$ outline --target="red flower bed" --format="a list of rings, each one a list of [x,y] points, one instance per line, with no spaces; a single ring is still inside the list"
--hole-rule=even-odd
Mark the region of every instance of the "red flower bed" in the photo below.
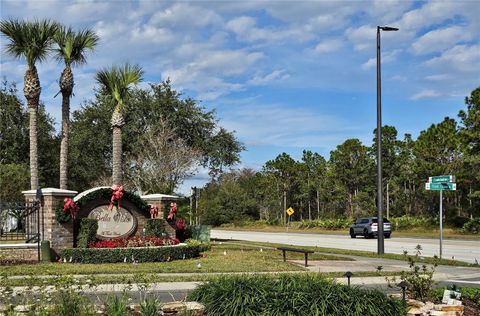
[[[168,238],[164,238],[151,236],[147,236],[143,238],[139,236],[134,236],[126,238],[115,238],[110,240],[98,241],[90,244],[89,247],[92,248],[115,248],[138,247],[147,247],[160,246],[175,245],[179,243],[179,239]]]

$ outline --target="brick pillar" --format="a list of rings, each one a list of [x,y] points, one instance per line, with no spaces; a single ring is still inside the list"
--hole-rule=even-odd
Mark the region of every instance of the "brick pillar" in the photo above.
[[[166,217],[164,215],[165,210],[167,204],[178,199],[178,196],[167,195],[161,194],[151,194],[147,195],[140,196],[147,204],[157,206],[159,210],[159,218],[164,219],[165,223],[165,230],[169,237],[176,238],[176,232],[175,228],[166,221]]]
[[[77,191],[65,190],[54,188],[42,188],[43,202],[40,212],[42,217],[41,222],[45,225],[41,228],[42,240],[48,240],[52,249],[56,252],[60,249],[65,248],[73,247],[73,222],[71,221],[63,224],[58,222],[55,217],[55,210],[59,203],[60,202],[63,206],[63,200],[67,197],[73,197],[77,195]],[[31,190],[27,191],[23,191],[26,201],[31,201],[36,199],[36,190]]]

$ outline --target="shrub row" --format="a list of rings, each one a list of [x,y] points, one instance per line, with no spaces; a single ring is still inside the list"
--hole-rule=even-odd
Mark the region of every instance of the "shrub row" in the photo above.
[[[338,284],[315,275],[281,275],[276,278],[264,276],[235,275],[237,276],[221,276],[199,286],[189,295],[188,299],[198,301],[205,305],[209,315],[303,315],[374,316],[402,316],[406,314],[404,304],[400,300],[389,298],[383,293],[377,290],[361,289]]]
[[[462,230],[464,233],[479,234],[480,234],[480,218],[475,218],[470,220],[463,225]]]
[[[314,220],[308,221],[310,220],[304,220],[299,224],[299,228],[316,228],[314,227],[322,228],[330,230],[337,229],[344,229],[349,227],[355,220],[352,218],[339,218],[337,219],[322,219]]]
[[[173,260],[188,259],[198,257],[200,253],[200,247],[195,245],[178,246],[151,247],[131,248],[72,248],[62,249],[59,253],[60,257],[68,259],[72,257],[72,262],[81,263],[116,263],[125,261],[130,262],[133,260],[140,262],[163,262]]]

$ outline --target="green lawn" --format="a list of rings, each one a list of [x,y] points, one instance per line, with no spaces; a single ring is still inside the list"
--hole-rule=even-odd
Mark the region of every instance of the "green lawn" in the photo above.
[[[302,271],[306,268],[283,261],[282,252],[275,249],[263,248],[248,245],[224,244],[213,244],[211,250],[204,253],[201,258],[185,260],[178,260],[169,262],[147,263],[140,263],[135,265],[130,263],[104,264],[71,264],[67,263],[25,264],[2,267],[0,275],[6,276],[19,275],[59,275],[82,274],[122,274],[145,273],[212,273],[235,272],[263,272]],[[319,254],[310,254],[309,260],[351,260],[351,259],[339,256]],[[303,254],[288,254],[288,259],[303,259]],[[201,263],[201,268],[197,268],[198,263]]]
[[[406,261],[407,257],[405,255],[395,254],[391,254],[387,253],[379,256],[376,252],[363,251],[359,250],[354,250],[331,248],[318,247],[310,246],[295,246],[295,248],[305,249],[310,250],[324,254],[340,255],[349,255],[366,257],[379,258],[393,259],[398,260],[402,260]],[[421,257],[423,256],[416,257],[411,255],[408,257],[414,258],[418,262],[423,263],[432,264],[436,263],[440,265],[454,266],[479,267],[479,265],[472,264],[460,261],[453,260],[447,259],[437,259],[430,257]],[[279,247],[287,245],[280,244],[261,242],[239,241],[228,241],[227,243],[231,244],[233,243],[245,245],[252,245],[268,247]]]

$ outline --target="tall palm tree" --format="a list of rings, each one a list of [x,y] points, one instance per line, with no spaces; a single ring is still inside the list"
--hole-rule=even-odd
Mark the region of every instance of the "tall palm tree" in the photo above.
[[[24,58],[27,63],[27,69],[24,76],[24,93],[29,109],[29,125],[30,147],[30,167],[31,189],[39,189],[38,172],[37,131],[37,114],[41,88],[40,82],[35,64],[45,60],[49,52],[50,47],[53,42],[53,37],[59,26],[58,24],[49,20],[22,21],[17,19],[13,20],[5,20],[0,22],[0,32],[10,40],[6,47],[6,52],[11,55],[17,58]]]
[[[70,99],[72,95],[74,84],[74,77],[71,68],[74,65],[78,65],[86,63],[86,49],[94,50],[100,38],[92,31],[88,29],[79,32],[75,32],[70,28],[67,29],[62,26],[57,31],[54,37],[54,40],[58,46],[55,50],[57,59],[64,61],[65,67],[59,79],[60,92],[62,93],[62,128],[60,154],[60,189],[67,189],[68,167],[68,148],[69,126]]]
[[[129,65],[128,63],[121,67],[112,66],[110,69],[103,69],[96,73],[96,80],[101,86],[104,93],[112,98],[116,104],[111,119],[111,124],[113,131],[112,165],[112,180],[114,185],[122,183],[122,127],[126,124],[122,112],[127,98],[129,94],[129,88],[131,84],[136,84],[142,81],[143,71],[138,65]]]

